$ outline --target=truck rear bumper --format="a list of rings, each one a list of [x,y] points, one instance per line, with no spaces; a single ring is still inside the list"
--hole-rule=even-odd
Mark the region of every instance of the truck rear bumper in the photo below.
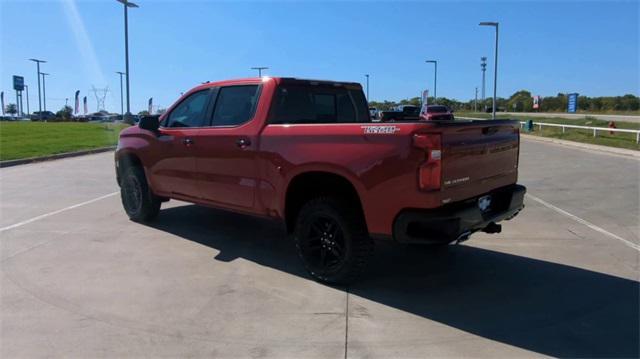
[[[489,232],[500,231],[496,223],[513,218],[524,206],[524,196],[527,189],[523,186],[515,184],[510,186],[500,188],[474,198],[456,203],[449,204],[437,209],[431,210],[410,209],[404,210],[396,217],[393,227],[393,236],[396,241],[404,243],[448,243],[453,241],[466,239],[471,233],[482,230]],[[483,211],[479,202],[482,201],[485,206],[489,197],[490,206]]]

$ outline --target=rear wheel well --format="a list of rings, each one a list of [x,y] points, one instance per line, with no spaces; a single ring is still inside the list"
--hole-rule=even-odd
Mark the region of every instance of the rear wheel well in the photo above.
[[[323,197],[336,197],[352,205],[364,219],[361,201],[357,192],[351,182],[342,176],[327,172],[308,172],[296,176],[291,181],[287,189],[285,203],[285,219],[287,231],[292,234],[296,221],[297,217],[303,205],[314,198]]]

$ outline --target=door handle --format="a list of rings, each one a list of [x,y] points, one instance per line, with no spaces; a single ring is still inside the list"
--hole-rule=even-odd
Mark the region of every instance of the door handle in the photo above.
[[[236,141],[236,145],[241,148],[243,148],[247,147],[251,145],[251,141],[249,139],[241,138]]]
[[[190,146],[194,144],[194,143],[193,139],[189,138],[185,138],[184,140],[183,138],[183,144],[187,146]]]

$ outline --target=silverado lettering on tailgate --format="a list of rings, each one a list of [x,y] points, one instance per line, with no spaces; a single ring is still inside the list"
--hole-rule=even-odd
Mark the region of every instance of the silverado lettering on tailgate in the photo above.
[[[390,125],[386,125],[382,126],[361,126],[364,130],[364,134],[393,134],[398,131],[400,130],[400,128],[396,126]]]

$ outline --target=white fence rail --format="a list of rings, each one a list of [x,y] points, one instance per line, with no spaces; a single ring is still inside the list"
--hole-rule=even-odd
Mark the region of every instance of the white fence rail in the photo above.
[[[625,129],[621,129],[604,127],[580,126],[576,125],[560,124],[547,123],[537,122],[533,122],[533,126],[538,126],[541,131],[543,126],[554,127],[560,127],[564,134],[567,128],[580,129],[587,130],[591,130],[593,134],[593,137],[597,137],[597,133],[603,131],[615,132],[628,133],[634,133],[636,136],[636,142],[640,144],[640,130]],[[524,121],[520,121],[521,127],[522,127],[527,123]]]

